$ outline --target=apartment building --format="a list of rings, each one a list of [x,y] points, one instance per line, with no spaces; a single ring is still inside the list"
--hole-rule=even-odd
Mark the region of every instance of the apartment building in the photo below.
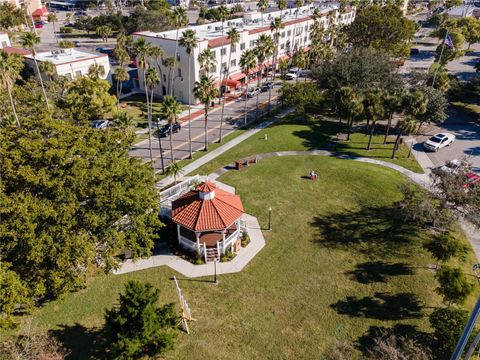
[[[47,61],[51,62],[55,67],[57,77],[58,76],[64,76],[71,80],[78,77],[86,75],[91,65],[96,64],[104,68],[105,73],[102,78],[112,82],[111,70],[108,55],[73,48],[71,49],[63,49],[37,53],[36,55],[36,59],[39,63]],[[33,56],[30,54],[24,56],[26,64],[38,78],[39,75],[34,64]],[[50,76],[42,72],[42,78],[46,79]]]
[[[173,93],[180,102],[188,103],[190,97],[192,105],[198,102],[193,97],[193,84],[199,80],[201,73],[197,59],[200,52],[209,47],[214,54],[216,66],[211,69],[210,74],[217,84],[220,80],[220,71],[228,70],[229,77],[222,81],[227,91],[231,91],[245,84],[246,81],[253,81],[258,76],[259,66],[255,69],[247,80],[239,65],[241,54],[247,49],[254,48],[257,40],[261,34],[273,35],[269,25],[275,17],[281,17],[284,27],[280,32],[278,58],[289,58],[296,49],[303,49],[308,50],[311,42],[310,33],[313,22],[312,16],[315,6],[310,6],[267,13],[262,16],[260,12],[247,13],[241,18],[232,19],[224,23],[223,36],[222,35],[222,23],[218,22],[189,27],[194,30],[199,41],[193,52],[190,70],[190,83],[188,79],[188,56],[184,48],[178,46],[178,52],[176,68],[171,70],[173,74],[173,80],[172,85]],[[176,30],[172,30],[158,33],[149,31],[138,32],[134,34],[134,39],[141,37],[145,38],[149,43],[160,46],[164,50],[165,58],[174,56],[177,45]],[[319,21],[324,28],[328,28],[330,19],[329,13],[334,12],[333,21],[340,25],[347,25],[354,21],[356,8],[348,8],[342,15],[335,7],[321,8],[322,16]],[[168,89],[170,69],[160,64],[162,82],[153,92],[160,97],[168,93]],[[236,27],[240,34],[240,42],[232,48],[226,33],[231,27]],[[155,59],[149,59],[150,66],[157,66]],[[143,73],[139,69],[139,78],[142,79]],[[185,29],[180,29],[179,38],[182,33]],[[264,64],[270,66],[271,60]],[[141,89],[144,85],[140,80]]]

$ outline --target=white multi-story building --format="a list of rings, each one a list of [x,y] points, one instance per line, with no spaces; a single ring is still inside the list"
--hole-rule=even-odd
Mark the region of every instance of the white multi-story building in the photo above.
[[[0,49],[5,49],[3,48],[11,47],[11,43],[8,34],[4,32],[0,32]]]
[[[47,61],[51,62],[55,67],[57,76],[64,76],[71,80],[78,77],[86,75],[91,65],[96,64],[104,68],[104,75],[102,78],[111,82],[111,70],[108,55],[73,48],[71,49],[64,49],[38,53],[36,55],[36,59],[39,63]],[[36,69],[32,55],[25,55],[25,62],[34,72],[35,76],[39,76]],[[42,73],[42,78],[47,79],[49,75]]]
[[[312,17],[314,6],[305,6],[298,9],[291,9],[263,14],[263,20],[260,12],[246,13],[243,18],[232,19],[225,22],[222,35],[222,23],[218,22],[189,27],[196,31],[196,36],[199,40],[197,46],[193,51],[190,72],[190,81],[188,81],[188,56],[184,48],[178,45],[178,55],[175,69],[173,69],[173,93],[180,102],[188,103],[191,98],[193,103],[197,103],[193,95],[193,84],[200,79],[200,69],[197,60],[199,53],[209,47],[214,54],[216,64],[209,73],[218,85],[220,78],[220,70],[229,69],[229,76],[223,82],[227,90],[241,86],[246,80],[239,65],[241,55],[245,50],[254,48],[260,35],[265,34],[273,36],[270,25],[274,18],[281,16],[284,27],[280,32],[278,58],[285,58],[290,57],[295,49],[303,49],[308,50],[311,42],[310,34],[313,23]],[[143,37],[150,43],[161,47],[165,52],[164,58],[174,57],[177,45],[176,30],[155,33],[148,31],[134,33],[134,38]],[[330,19],[328,15],[333,11],[335,24],[348,25],[355,19],[355,8],[349,8],[342,14],[334,8],[323,8],[320,22],[324,28],[328,28]],[[169,71],[167,67],[160,65],[162,82],[154,91],[155,95],[162,96],[168,93]],[[235,27],[240,32],[240,41],[232,48],[226,34],[229,29]],[[252,73],[249,80],[256,78],[259,71],[258,66]],[[152,58],[149,62],[151,66],[158,66]],[[185,29],[180,29],[179,38],[182,34]],[[140,68],[139,79],[143,76]],[[230,64],[227,63],[231,54]],[[264,65],[270,65],[270,60]],[[143,87],[142,80],[139,85]]]

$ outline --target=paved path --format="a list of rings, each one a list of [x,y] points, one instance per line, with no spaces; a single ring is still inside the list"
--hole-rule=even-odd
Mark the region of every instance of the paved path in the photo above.
[[[166,265],[180,273],[185,277],[194,278],[214,275],[214,263],[209,263],[201,265],[196,265],[173,254],[169,250],[167,246],[160,250],[160,254],[144,259],[140,259],[135,261],[129,260],[125,261],[118,270],[114,271],[114,274],[118,275],[160,266]],[[241,248],[237,253],[234,259],[230,261],[217,263],[216,270],[218,274],[222,274],[235,273],[240,271],[252,260],[265,245],[265,241],[259,224],[257,218],[245,213],[242,218],[246,223],[246,229],[250,238],[250,242],[245,248]]]

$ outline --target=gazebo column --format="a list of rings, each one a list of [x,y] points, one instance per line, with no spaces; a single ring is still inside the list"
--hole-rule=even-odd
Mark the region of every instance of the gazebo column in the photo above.
[[[200,250],[200,241],[199,243],[200,238],[200,234],[197,232],[195,232],[196,239],[197,249]]]
[[[180,243],[180,235],[181,237],[180,232],[180,226],[181,225],[177,224],[177,237],[179,245]]]
[[[222,246],[222,254],[225,254],[225,236],[226,230],[223,230],[222,233],[222,239],[223,237]]]

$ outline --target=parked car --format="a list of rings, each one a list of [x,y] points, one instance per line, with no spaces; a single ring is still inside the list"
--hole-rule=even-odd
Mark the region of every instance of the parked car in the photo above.
[[[304,77],[309,77],[311,72],[310,70],[305,69],[301,69],[299,72],[299,77],[306,78]]]
[[[449,173],[455,174],[461,169],[468,165],[467,164],[466,162],[462,160],[454,159],[455,160],[447,161],[444,165],[431,169],[435,173],[446,173],[451,174]]]
[[[39,24],[35,23],[34,27],[37,29],[42,29],[43,28],[43,24]]]
[[[262,91],[260,92],[266,92],[270,89],[273,89],[274,85],[274,83],[272,82],[267,82],[262,85],[260,90]]]
[[[292,68],[288,69],[287,74],[294,74],[296,75],[302,70],[297,67],[290,67]]]
[[[421,51],[417,48],[411,48],[410,53],[410,55],[418,55],[420,52]]]
[[[108,126],[109,128],[110,123],[108,120],[95,120],[91,122],[91,127],[95,129],[106,129]]]
[[[285,79],[288,80],[293,80],[297,79],[297,75],[294,73],[288,73],[285,75]]]
[[[248,98],[252,98],[260,92],[260,88],[256,87],[252,88],[249,88],[247,92],[247,96]]]
[[[165,125],[156,132],[156,136],[161,137],[165,137],[169,135],[170,133],[170,129],[172,126],[172,133],[176,133],[181,130],[181,125],[178,123],[174,123],[173,125],[167,124]]]
[[[35,25],[46,25],[47,23],[47,21],[41,20],[37,20],[36,22],[35,20]]]
[[[429,139],[423,143],[423,147],[427,150],[432,151],[437,151],[442,148],[450,145],[454,142],[455,138],[455,135],[448,133],[439,133],[434,135]]]

